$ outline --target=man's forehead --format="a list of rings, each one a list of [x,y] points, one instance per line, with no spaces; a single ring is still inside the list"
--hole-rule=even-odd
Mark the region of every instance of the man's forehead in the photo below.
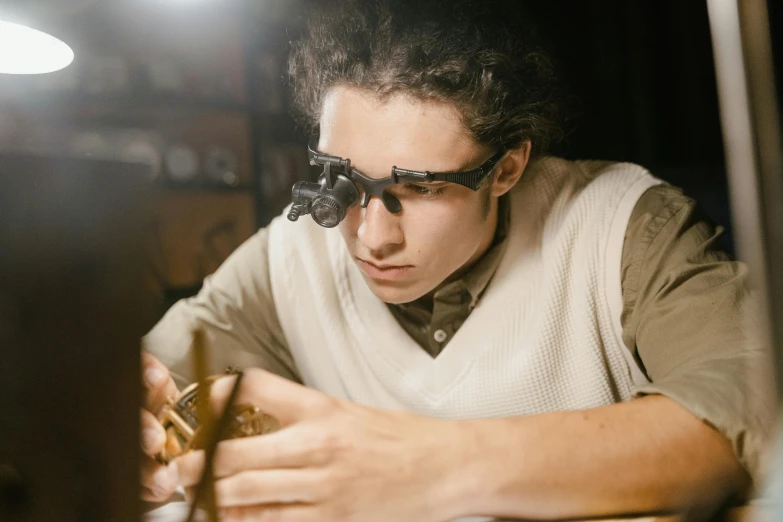
[[[331,90],[325,99],[321,117],[321,126],[318,147],[322,152],[351,159],[354,166],[371,177],[387,177],[392,166],[415,170],[445,171],[462,170],[471,165],[481,163],[487,154],[487,149],[475,143],[468,134],[461,122],[459,113],[451,106],[444,103],[421,101],[405,95],[396,95],[380,101],[372,95],[359,90],[345,87]]]

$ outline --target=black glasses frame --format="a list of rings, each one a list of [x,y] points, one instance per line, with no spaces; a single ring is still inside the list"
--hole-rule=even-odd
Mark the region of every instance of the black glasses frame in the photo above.
[[[324,175],[327,188],[332,189],[340,175],[349,179],[363,189],[360,205],[365,208],[373,195],[379,197],[390,212],[397,213],[401,211],[401,202],[386,190],[390,185],[408,183],[422,183],[445,182],[454,183],[477,191],[484,185],[498,163],[505,156],[506,152],[503,148],[477,168],[466,171],[436,172],[404,169],[393,166],[389,177],[378,179],[371,178],[352,167],[350,159],[330,155],[317,151],[312,141],[308,145],[308,157],[311,165],[324,167]]]

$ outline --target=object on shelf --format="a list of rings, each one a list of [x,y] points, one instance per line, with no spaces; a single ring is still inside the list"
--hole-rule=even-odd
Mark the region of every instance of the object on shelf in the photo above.
[[[152,180],[160,176],[162,163],[161,154],[163,140],[158,132],[146,129],[130,128],[100,128],[96,129],[87,129],[76,132],[70,139],[65,152],[77,158],[116,161],[141,164],[146,166],[150,169]]]
[[[199,161],[198,156],[192,148],[183,144],[179,144],[168,147],[165,157],[166,170],[171,180],[181,183],[193,181],[197,176],[199,168]]]
[[[127,143],[120,152],[119,159],[124,162],[137,163],[146,165],[150,168],[152,181],[156,179],[160,176],[161,170],[161,156],[159,151],[151,142],[144,140],[135,140]]]
[[[226,184],[229,186],[235,186],[239,184],[239,178],[237,173],[238,161],[236,154],[229,149],[214,145],[209,147],[206,154],[204,171],[211,182]]]
[[[104,133],[96,130],[78,132],[71,140],[69,146],[69,152],[73,155],[79,158],[105,160],[111,159],[114,153],[113,149]]]

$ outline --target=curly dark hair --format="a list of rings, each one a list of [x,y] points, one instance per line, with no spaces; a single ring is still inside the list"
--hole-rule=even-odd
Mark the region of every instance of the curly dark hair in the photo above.
[[[327,3],[322,0],[317,13],[309,19],[305,36],[293,45],[289,63],[295,114],[300,123],[312,132],[317,128],[324,97],[328,89],[339,84],[373,92],[380,99],[401,93],[423,100],[450,102],[460,113],[465,127],[477,142],[495,148],[513,149],[531,141],[533,154],[544,154],[550,145],[563,138],[562,119],[564,107],[554,67],[549,55],[531,41],[531,32],[516,0],[342,0]]]

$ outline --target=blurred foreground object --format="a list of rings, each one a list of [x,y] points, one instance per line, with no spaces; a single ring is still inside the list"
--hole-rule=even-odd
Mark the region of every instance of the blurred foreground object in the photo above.
[[[708,0],[709,13],[715,59],[733,217],[739,257],[748,263],[755,291],[759,292],[766,307],[760,321],[777,354],[777,379],[779,394],[779,421],[783,421],[783,301],[783,177],[783,138],[781,134],[779,105],[776,94],[768,5],[766,0]],[[772,479],[769,491],[776,502],[777,520],[783,519],[783,425],[778,433],[778,463],[769,463]]]
[[[150,300],[145,293],[147,260],[145,244],[148,173],[138,166],[104,162],[0,155],[0,373],[0,519],[4,522],[95,522],[139,520],[139,480],[140,336],[151,326]]]

